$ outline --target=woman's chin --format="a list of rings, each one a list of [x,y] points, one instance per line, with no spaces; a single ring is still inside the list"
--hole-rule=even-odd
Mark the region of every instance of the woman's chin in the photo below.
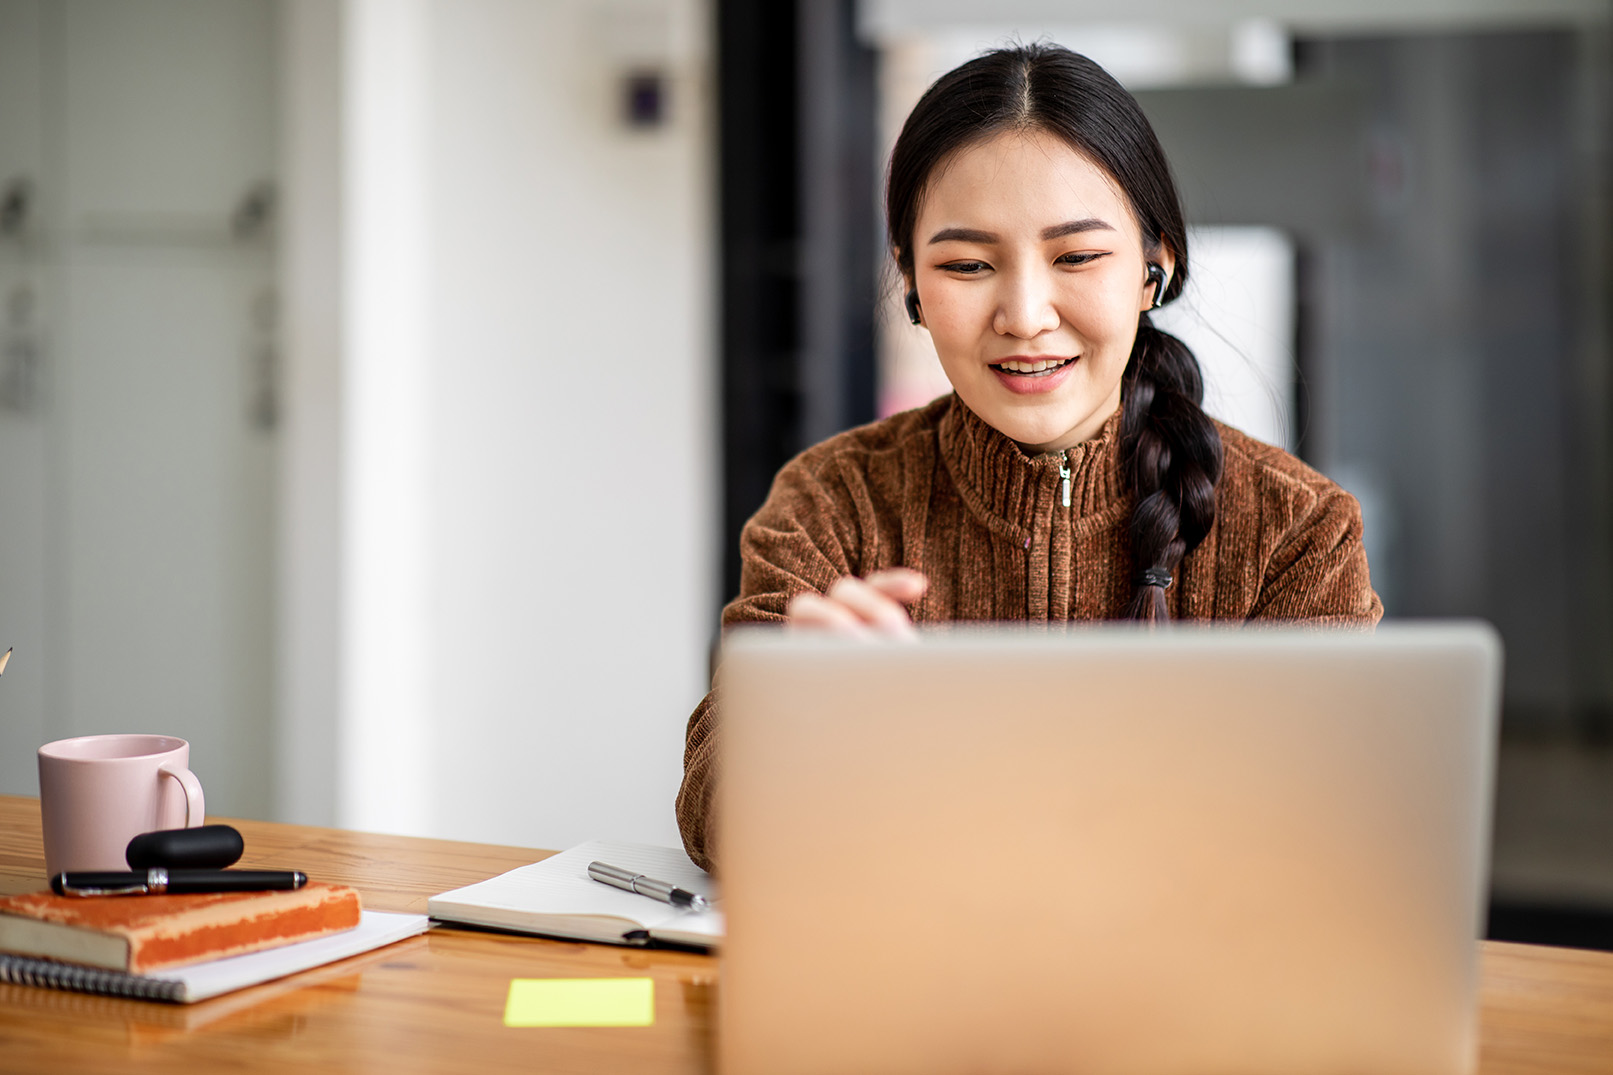
[[[987,421],[1019,446],[1026,454],[1035,455],[1061,450],[1076,442],[1069,424],[1015,421],[991,422],[988,417]]]
[[[1062,451],[1097,435],[1115,408],[1094,408],[1046,407],[1033,409],[1019,408],[980,414],[982,419],[1019,445],[1026,454],[1033,455]],[[1025,413],[1027,409],[1045,413]]]

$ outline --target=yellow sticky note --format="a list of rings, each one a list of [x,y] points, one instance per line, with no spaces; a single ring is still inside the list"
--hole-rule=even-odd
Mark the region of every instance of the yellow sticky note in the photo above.
[[[503,1024],[510,1027],[582,1027],[649,1026],[654,1022],[653,980],[649,978],[587,978],[583,979],[515,979],[510,982]]]

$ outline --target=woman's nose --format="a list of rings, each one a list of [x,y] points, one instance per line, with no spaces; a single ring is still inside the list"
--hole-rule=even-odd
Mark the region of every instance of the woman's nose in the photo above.
[[[1058,328],[1060,323],[1060,317],[1053,303],[1053,289],[1050,282],[1033,273],[1020,273],[1008,278],[994,317],[993,328],[998,334],[1027,339]]]

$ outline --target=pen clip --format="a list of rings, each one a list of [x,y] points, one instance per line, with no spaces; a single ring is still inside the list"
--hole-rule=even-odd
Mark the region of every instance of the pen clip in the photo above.
[[[165,868],[155,867],[144,871],[143,881],[137,872],[131,880],[127,874],[90,872],[77,874],[77,884],[69,884],[69,879],[75,876],[72,872],[60,872],[52,878],[51,887],[58,895],[74,897],[95,897],[163,894],[168,890],[169,876]]]
[[[60,895],[72,897],[89,897],[135,895],[147,894],[149,890],[145,882],[118,887],[69,887],[64,882],[55,889]]]

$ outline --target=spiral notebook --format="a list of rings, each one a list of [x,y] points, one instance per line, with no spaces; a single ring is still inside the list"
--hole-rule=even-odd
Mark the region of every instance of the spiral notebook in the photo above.
[[[344,959],[426,931],[430,922],[425,916],[364,910],[359,926],[349,931],[248,954],[144,974],[131,974],[87,965],[54,961],[0,952],[0,982],[176,1003],[192,1003]]]

